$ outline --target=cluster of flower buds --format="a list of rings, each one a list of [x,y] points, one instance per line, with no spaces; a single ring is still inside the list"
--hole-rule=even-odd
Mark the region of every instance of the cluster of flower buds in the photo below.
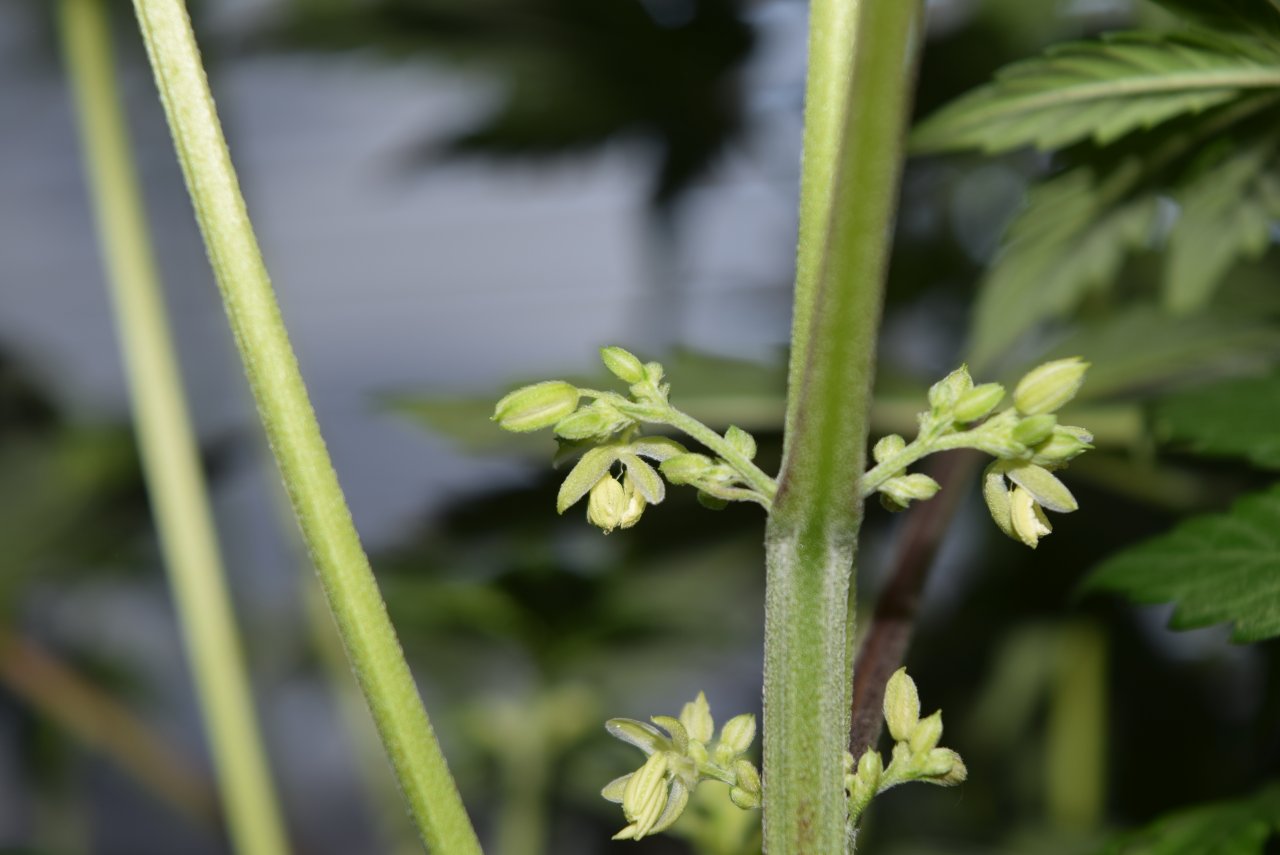
[[[932,386],[928,394],[930,409],[919,416],[920,431],[909,446],[901,436],[891,434],[879,440],[871,452],[876,465],[865,475],[866,492],[878,491],[882,505],[893,511],[903,510],[913,501],[931,498],[940,487],[930,476],[906,471],[908,465],[934,451],[965,447],[981,450],[998,458],[987,470],[984,493],[996,523],[1005,533],[1032,547],[1050,530],[1043,509],[1066,513],[1077,509],[1073,496],[1051,473],[1091,447],[1092,436],[1084,428],[1058,424],[1055,412],[1077,394],[1089,365],[1076,357],[1044,363],[1023,376],[1013,392],[1013,405],[998,413],[994,412],[1007,395],[999,383],[975,384],[963,366]]]
[[[920,705],[917,687],[904,668],[899,668],[887,682],[884,700],[884,714],[891,736],[895,742],[889,765],[885,767],[880,752],[869,748],[856,762],[851,754],[845,754],[845,786],[849,799],[850,823],[854,825],[874,796],[896,785],[913,781],[920,781],[943,786],[955,786],[967,778],[966,767],[957,753],[950,749],[937,747],[942,734],[941,710],[920,719]]]
[[[754,740],[756,724],[752,714],[738,715],[726,722],[713,743],[714,723],[704,694],[700,693],[695,700],[685,704],[678,718],[659,716],[652,717],[653,725],[631,719],[612,719],[605,725],[610,734],[643,750],[648,757],[640,769],[612,781],[601,790],[603,797],[622,806],[627,825],[613,839],[639,839],[665,830],[677,820],[687,805],[690,795],[701,781],[713,780],[728,784],[730,800],[741,809],[757,808],[761,802],[761,783],[759,771],[745,756]]]
[[[670,407],[662,366],[656,362],[642,363],[636,356],[618,346],[601,349],[601,360],[614,376],[629,384],[629,396],[583,389],[564,381],[547,381],[519,388],[498,401],[492,418],[504,429],[520,433],[551,427],[564,448],[572,452],[586,449],[561,486],[556,506],[561,514],[586,496],[588,521],[606,532],[635,525],[648,505],[661,503],[665,496],[665,481],[649,460],[656,463],[671,484],[688,484],[697,488],[700,501],[712,507],[723,507],[726,502],[745,499],[761,501],[760,494],[749,489],[740,470],[722,458],[692,453],[673,439],[640,435],[640,423],[646,421],[671,424],[679,414]],[[714,441],[723,445],[722,453],[748,467],[756,452],[756,441],[746,432],[731,426],[722,437],[698,424]]]

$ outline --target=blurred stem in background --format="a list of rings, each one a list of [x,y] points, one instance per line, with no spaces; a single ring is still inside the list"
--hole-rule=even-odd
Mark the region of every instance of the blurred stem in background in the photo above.
[[[1050,704],[1046,738],[1046,795],[1048,819],[1059,830],[1084,834],[1096,831],[1103,819],[1107,768],[1107,641],[1103,630],[1091,621],[1079,620],[1060,627],[1055,654],[1056,664],[1050,686]]]
[[[253,230],[221,129],[185,6],[180,0],[135,0],[134,6],[195,212],[266,434],[339,631],[418,830],[430,851],[452,855],[480,855],[480,847],[425,711],[352,519],[317,423]]]
[[[144,722],[35,642],[0,626],[0,685],[43,717],[75,738],[83,745],[107,757],[156,797],[203,826],[214,827],[219,815],[215,795],[204,776],[194,769],[173,747],[160,740]]]
[[[923,18],[920,0],[815,0],[810,9],[810,41],[801,190],[800,228],[783,465],[766,533],[767,565],[764,718],[764,850],[772,855],[848,852],[854,848],[843,786],[842,761],[850,735],[852,611],[857,602],[850,583],[863,507],[856,485],[864,464],[877,334]]]
[[[251,855],[272,855],[289,851],[286,834],[254,714],[252,697],[228,593],[197,447],[188,413],[133,164],[130,144],[117,90],[109,27],[102,0],[61,0],[59,8],[63,43],[80,126],[83,152],[132,400],[136,430],[153,513],[200,702],[232,838],[237,851]]]

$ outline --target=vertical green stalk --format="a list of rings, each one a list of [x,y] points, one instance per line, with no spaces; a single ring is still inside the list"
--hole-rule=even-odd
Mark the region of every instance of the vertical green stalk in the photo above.
[[[273,855],[288,851],[285,832],[253,712],[253,704],[224,578],[220,555],[160,289],[116,86],[108,23],[101,0],[61,0],[61,31],[74,94],[101,246],[106,261],[149,494],[209,738],[235,849],[248,855]]]
[[[134,0],[135,9],[197,218],[259,413],[301,530],[355,672],[422,839],[433,852],[450,855],[478,855],[480,848],[427,716],[352,521],[307,394],[243,200],[182,0]]]
[[[801,219],[784,461],[766,535],[767,563],[764,738],[765,850],[770,855],[825,855],[850,851],[841,763],[849,736],[851,575],[862,508],[856,484],[863,469],[876,339],[923,16],[921,0],[815,0],[811,9],[810,72],[807,95]]]

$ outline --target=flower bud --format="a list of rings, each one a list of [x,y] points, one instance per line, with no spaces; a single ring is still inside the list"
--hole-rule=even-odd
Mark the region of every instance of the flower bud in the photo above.
[[[1050,437],[1057,422],[1056,416],[1048,413],[1034,416],[1030,416],[1019,421],[1012,431],[1012,438],[1025,446],[1035,446]]]
[[[637,357],[625,349],[615,346],[601,347],[600,354],[603,362],[607,369],[617,377],[628,384],[634,384],[642,382],[645,378],[645,370],[643,365]]]
[[[1063,483],[1047,470],[1034,464],[1030,463],[1007,468],[1006,474],[1009,479],[1030,493],[1035,502],[1044,507],[1059,513],[1069,513],[1078,509],[1078,504],[1074,497]]]
[[[619,526],[627,509],[628,501],[622,485],[613,477],[604,477],[591,488],[588,499],[587,518],[589,523],[602,529],[606,534]]]
[[[926,753],[936,748],[941,737],[943,728],[940,711],[936,711],[932,714],[920,720],[912,732],[909,739],[909,746],[913,754],[918,755]]]
[[[883,760],[879,752],[872,749],[867,749],[858,762],[856,776],[868,789],[874,792],[878,789],[880,780],[883,773]]]
[[[730,788],[729,796],[734,805],[744,810],[751,810],[759,807],[761,803],[761,798],[759,793],[753,793],[736,786]]]
[[[1076,357],[1044,363],[1025,375],[1015,387],[1014,400],[1017,410],[1026,417],[1054,412],[1075,397],[1082,384],[1089,364]]]
[[[685,728],[690,738],[695,739],[705,744],[712,739],[714,732],[714,722],[704,693],[700,692],[694,701],[685,704],[679,717],[680,722]]]
[[[944,779],[935,783],[947,785],[958,784],[967,777],[967,772],[958,754],[954,750],[943,748],[935,748],[929,752],[921,769],[921,773],[924,777]]]
[[[920,706],[917,688],[914,682],[908,675],[905,668],[898,668],[886,684],[883,706],[885,719],[894,741],[903,742],[908,740],[919,719]]]
[[[976,421],[988,415],[1003,399],[1005,395],[1005,390],[1003,386],[997,383],[988,383],[977,386],[960,396],[955,405],[953,414],[956,421],[964,423]]]
[[[727,721],[722,728],[717,748],[723,747],[731,757],[735,757],[748,751],[754,739],[756,731],[756,722],[753,714],[746,713],[734,717]]]
[[[872,452],[874,460],[879,464],[905,449],[906,443],[901,435],[891,434],[880,439],[875,445]]]
[[[725,439],[732,448],[749,460],[753,459],[757,452],[757,445],[753,435],[735,426],[730,426],[725,433]]]
[[[528,432],[552,426],[574,412],[580,399],[579,391],[575,386],[563,381],[545,381],[515,390],[498,401],[492,418],[503,429],[514,432]]]
[[[631,420],[604,402],[598,401],[591,405],[580,409],[556,423],[554,431],[557,436],[571,440],[578,440],[596,437],[606,437],[631,423]]]
[[[973,389],[973,383],[966,366],[961,366],[946,377],[934,384],[928,392],[928,401],[931,407],[935,411],[947,410],[953,407],[962,395]]]
[[[1032,462],[1044,466],[1058,466],[1066,463],[1088,450],[1092,449],[1092,436],[1087,430],[1077,427],[1060,425],[1055,428],[1050,438],[1035,448]]]
[[[1015,536],[1028,546],[1034,549],[1037,545],[1040,538],[1052,532],[1051,527],[1043,512],[1030,493],[1019,485],[1012,490],[1010,496],[1011,523]]]
[[[997,464],[993,464],[985,470],[983,482],[983,496],[993,520],[1003,533],[1010,537],[1016,537],[1012,525],[1010,492],[1003,473],[1003,469]]]
[[[895,477],[888,480],[878,489],[896,504],[906,506],[912,501],[931,499],[940,489],[940,485],[932,478],[924,474],[917,473]]]
[[[714,465],[712,460],[704,455],[695,453],[675,454],[661,463],[660,468],[662,472],[671,483],[677,485],[694,483],[706,477],[713,471]]]
[[[749,793],[757,794],[761,793],[761,778],[758,770],[749,760],[741,759],[732,764],[737,786]]]

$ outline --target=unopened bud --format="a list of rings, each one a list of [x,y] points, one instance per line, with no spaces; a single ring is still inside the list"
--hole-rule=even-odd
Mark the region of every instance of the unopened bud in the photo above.
[[[591,488],[588,499],[587,518],[590,523],[600,528],[607,534],[620,525],[627,509],[628,501],[622,485],[613,477],[605,476]]]
[[[614,346],[602,347],[600,353],[603,362],[607,369],[617,377],[630,385],[642,382],[646,376],[643,364],[636,356],[621,347]]]
[[[515,432],[528,432],[552,426],[571,414],[577,407],[580,396],[577,387],[563,381],[545,381],[515,390],[498,401],[492,419],[504,429]]]
[[[958,784],[967,777],[967,771],[958,754],[954,750],[943,748],[935,748],[929,752],[921,769],[922,775],[932,779],[942,779],[933,781],[943,785]]]
[[[1019,382],[1014,392],[1014,400],[1017,410],[1026,417],[1054,412],[1075,397],[1082,384],[1089,365],[1077,356],[1045,363],[1027,373]]]
[[[912,732],[909,739],[909,746],[913,754],[918,755],[928,752],[936,748],[942,734],[943,729],[940,711],[936,711],[932,714],[920,720]]]
[[[879,752],[869,748],[858,761],[856,776],[865,786],[873,792],[878,789],[880,780],[883,773],[883,760]]]
[[[672,484],[689,484],[701,480],[710,474],[714,468],[713,461],[705,455],[693,453],[675,455],[663,461],[660,466],[661,471]]]
[[[946,410],[954,406],[961,396],[973,389],[973,383],[966,366],[961,366],[946,377],[934,384],[928,392],[928,401],[932,409],[936,411]]]
[[[1051,437],[1035,448],[1032,462],[1040,465],[1051,466],[1058,466],[1066,463],[1093,447],[1091,434],[1083,428],[1059,425],[1055,428]]]
[[[902,436],[895,434],[890,434],[880,439],[875,445],[872,452],[874,460],[879,464],[905,449],[906,443]]]
[[[1057,422],[1056,416],[1049,413],[1038,415],[1030,416],[1019,421],[1012,431],[1012,437],[1018,442],[1029,447],[1037,445],[1050,437]]]
[[[751,810],[759,807],[761,803],[761,798],[759,793],[753,793],[738,787],[731,787],[729,792],[730,800],[738,807],[744,810]]]
[[[753,459],[757,452],[757,443],[751,434],[735,426],[730,426],[725,433],[725,439],[732,448],[749,460]]]
[[[955,405],[953,414],[956,421],[964,423],[972,422],[987,416],[1003,399],[1005,395],[1005,390],[1003,386],[997,383],[988,383],[977,386],[960,396]]]
[[[564,439],[577,440],[607,436],[630,424],[631,420],[603,402],[598,401],[590,406],[577,410],[555,424],[554,433]]]
[[[759,794],[761,790],[761,778],[758,770],[749,760],[741,759],[734,763],[733,768],[736,781],[736,786],[750,793]]]
[[[904,668],[899,668],[890,678],[886,685],[883,707],[885,720],[895,741],[904,742],[908,740],[919,719],[920,704],[916,685]]]
[[[756,722],[753,714],[745,713],[732,718],[725,723],[721,731],[718,746],[722,746],[735,757],[744,753],[749,750],[756,734]]]
[[[680,722],[685,728],[689,737],[706,744],[712,739],[714,732],[714,724],[707,700],[703,692],[699,692],[696,699],[685,704],[679,717]]]
[[[931,499],[940,489],[940,485],[929,476],[919,473],[894,477],[888,480],[878,489],[897,504],[905,506],[912,501]]]

